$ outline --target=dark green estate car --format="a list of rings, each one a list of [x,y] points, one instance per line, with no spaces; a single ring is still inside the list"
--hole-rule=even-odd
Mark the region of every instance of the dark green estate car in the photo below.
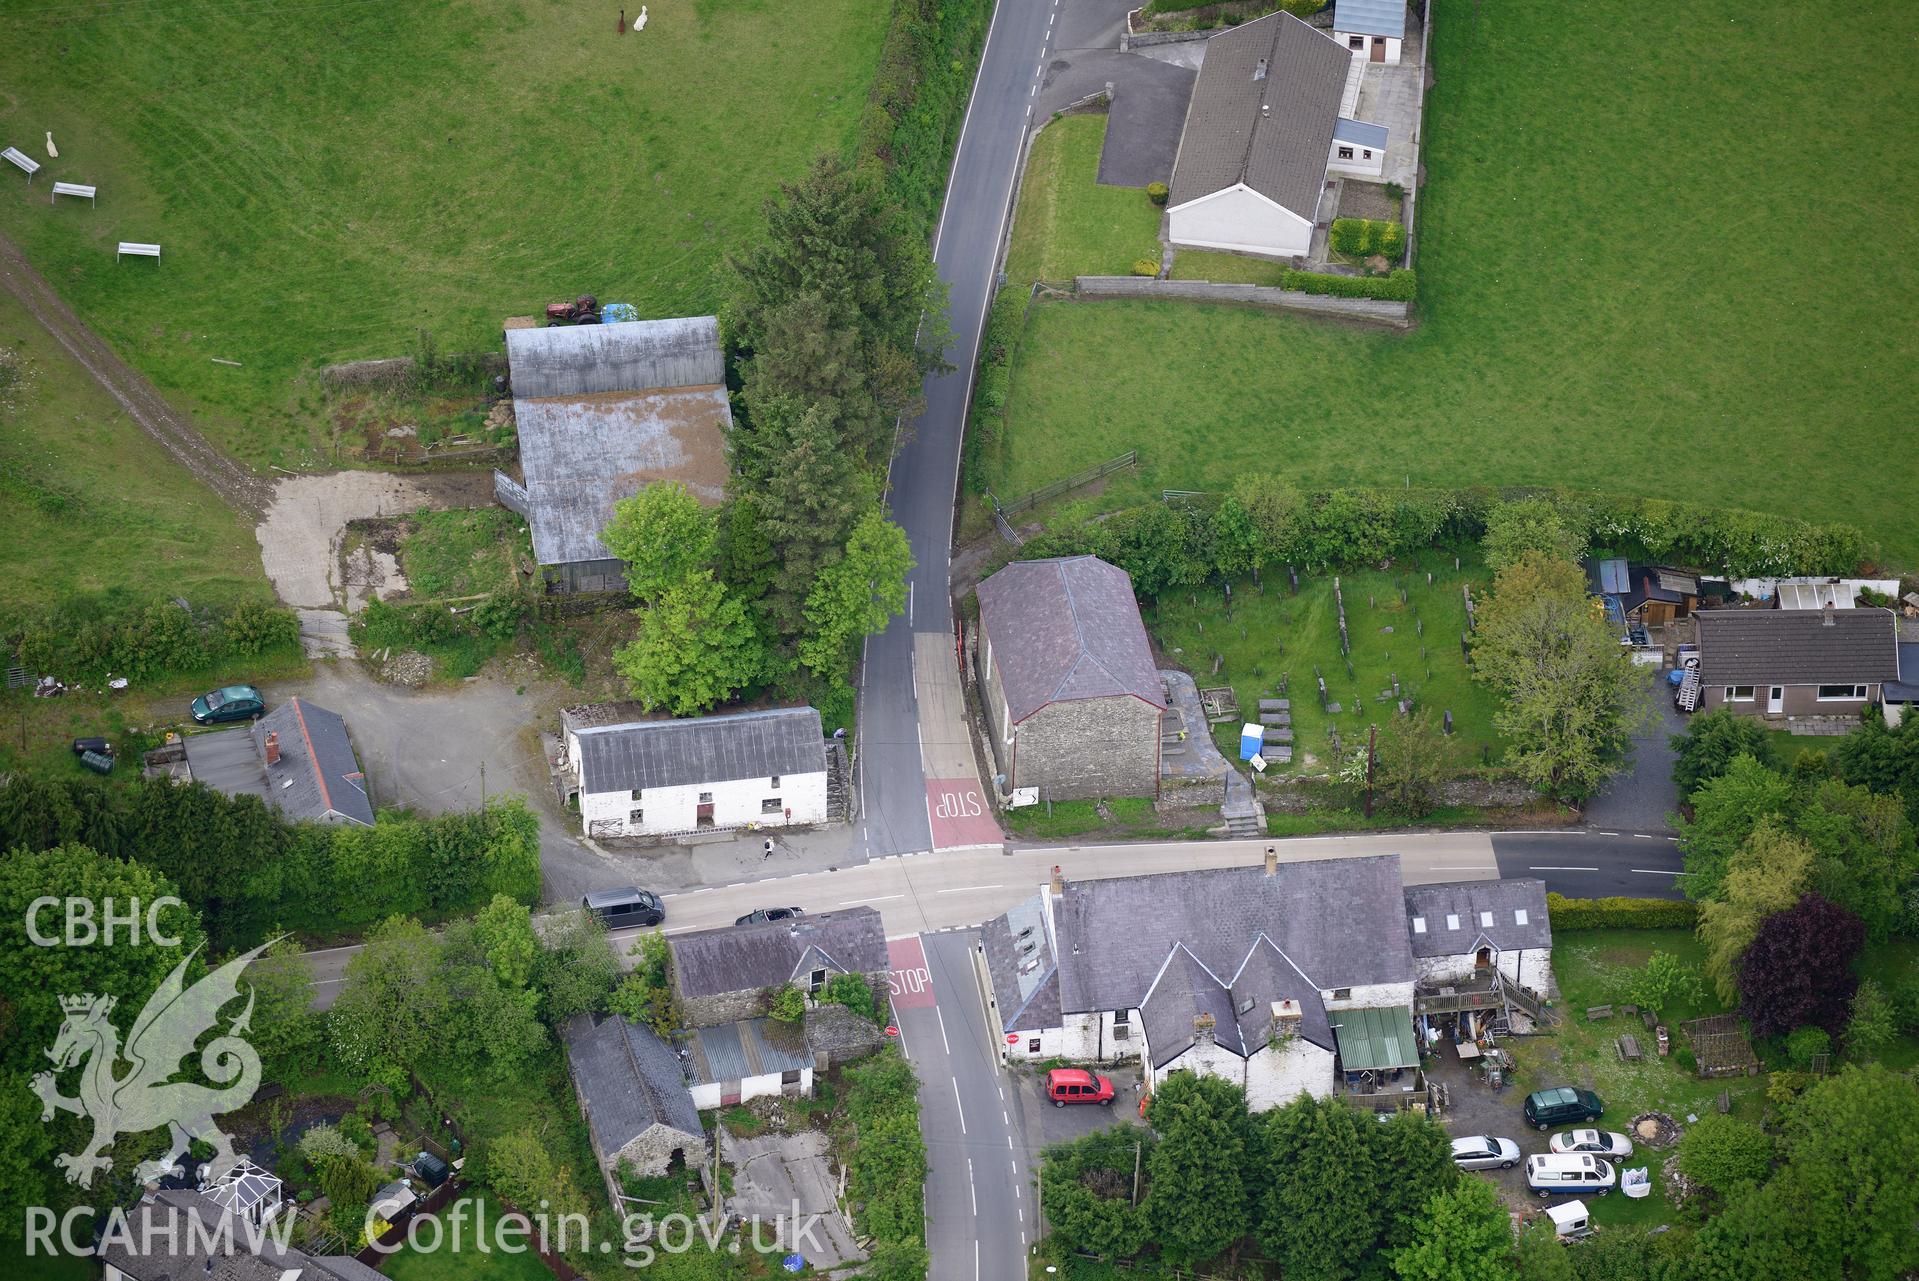
[[[1604,1102],[1592,1091],[1580,1088],[1563,1086],[1534,1092],[1525,1099],[1524,1113],[1528,1122],[1543,1131],[1554,1126],[1596,1120],[1603,1114]]]
[[[211,691],[194,699],[189,709],[195,722],[203,725],[248,720],[264,713],[264,698],[255,687],[248,685],[235,685]]]

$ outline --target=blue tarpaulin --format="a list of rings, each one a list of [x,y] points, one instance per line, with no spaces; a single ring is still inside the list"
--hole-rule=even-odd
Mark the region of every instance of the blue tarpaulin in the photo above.
[[[1263,729],[1259,724],[1243,723],[1240,744],[1240,760],[1249,761],[1261,752],[1263,745]]]
[[[640,318],[637,308],[632,304],[615,302],[606,304],[601,308],[602,324],[637,322]]]

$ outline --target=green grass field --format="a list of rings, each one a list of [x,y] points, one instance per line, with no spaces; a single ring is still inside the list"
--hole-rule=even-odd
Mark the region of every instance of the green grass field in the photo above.
[[[1488,581],[1484,568],[1468,558],[1457,571],[1451,551],[1433,551],[1386,571],[1364,571],[1339,575],[1347,616],[1353,674],[1349,678],[1339,644],[1332,575],[1302,575],[1299,595],[1291,595],[1284,568],[1263,574],[1264,592],[1248,581],[1235,582],[1230,612],[1217,588],[1164,595],[1145,612],[1147,624],[1161,650],[1192,672],[1201,687],[1231,684],[1246,722],[1257,722],[1259,698],[1277,696],[1286,678],[1295,736],[1292,770],[1317,773],[1334,767],[1330,732],[1337,727],[1346,754],[1363,744],[1369,724],[1386,724],[1395,713],[1392,701],[1378,699],[1397,675],[1403,692],[1436,715],[1452,710],[1462,767],[1498,759],[1499,741],[1491,726],[1494,696],[1472,680],[1458,641],[1466,626],[1462,585],[1470,582],[1480,598]],[[1215,739],[1231,761],[1237,759],[1240,721],[1214,727]],[[1314,677],[1315,664],[1326,681],[1329,701],[1342,706],[1336,717],[1321,710]],[[1224,659],[1216,675],[1211,668],[1215,654]]]
[[[1097,177],[1107,119],[1105,114],[1066,116],[1047,124],[1035,141],[1023,182],[1006,263],[1007,281],[1021,286],[1036,280],[1066,282],[1078,274],[1129,275],[1138,258],[1159,262],[1161,249],[1157,236],[1161,213],[1141,189],[1097,185]]]
[[[37,609],[79,595],[146,601],[158,594],[178,595],[202,607],[271,597],[251,527],[155,444],[10,295],[0,290],[0,344],[23,355],[27,386],[11,398],[17,408],[0,411],[0,568],[6,609]]]
[[[0,184],[0,225],[89,321],[235,454],[255,466],[332,459],[320,394],[306,373],[330,362],[406,354],[425,328],[444,352],[498,348],[501,320],[586,291],[660,317],[712,310],[719,258],[751,233],[774,186],[853,138],[884,33],[888,0],[812,0],[801,15],[773,0],[689,0],[653,5],[645,32],[615,35],[616,8],[542,0],[455,0],[442,4],[337,3],[318,7],[37,5],[11,18],[0,54],[0,136],[43,159],[42,132],[51,130],[62,154],[35,178]],[[100,204],[46,202],[54,178],[98,184]],[[161,242],[165,259],[114,261],[117,240]]]
[[[549,1281],[553,1275],[529,1245],[535,1239],[530,1232],[503,1238],[493,1235],[505,1211],[498,1201],[485,1192],[470,1192],[461,1195],[479,1203],[478,1207],[469,1206],[463,1221],[464,1239],[453,1249],[450,1236],[443,1238],[441,1248],[432,1252],[403,1248],[390,1256],[381,1269],[396,1281]],[[419,1236],[424,1243],[434,1240],[430,1229]],[[503,1241],[519,1251],[509,1254],[500,1247]],[[445,1224],[448,1211],[442,1211],[440,1217]]]
[[[987,469],[994,492],[1019,494],[1136,445],[1143,459],[1136,481],[1106,491],[1112,503],[1169,488],[1220,489],[1245,470],[1282,470],[1305,484],[1562,484],[1731,504],[1861,524],[1898,564],[1919,565],[1919,526],[1909,515],[1919,458],[1910,447],[1910,407],[1919,393],[1908,300],[1919,287],[1919,260],[1903,250],[1917,228],[1897,178],[1919,122],[1919,8],[1888,0],[1829,10],[1715,1],[1675,10],[1607,0],[1572,7],[1491,2],[1439,5],[1419,220],[1420,326],[1401,335],[1258,311],[1169,303],[1049,304],[1036,308],[1015,369],[1007,451]]]

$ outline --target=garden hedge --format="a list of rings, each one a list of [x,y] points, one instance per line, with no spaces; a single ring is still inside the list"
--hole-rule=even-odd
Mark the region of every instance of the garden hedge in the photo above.
[[[879,166],[885,187],[900,209],[929,234],[944,195],[949,166],[993,7],[993,0],[895,0],[874,80],[860,126],[858,160]]]
[[[1698,921],[1699,905],[1691,901],[1616,897],[1589,899],[1568,898],[1557,893],[1547,895],[1550,923],[1555,930],[1596,928],[1635,929],[1694,928]]]
[[[56,675],[66,680],[101,680],[109,674],[143,680],[274,655],[297,653],[299,642],[298,618],[291,610],[259,602],[244,602],[222,610],[184,608],[175,600],[156,600],[149,603],[113,607],[82,600],[47,612],[0,621],[0,649],[18,653],[29,672]]]
[[[1369,276],[1351,276],[1288,270],[1282,274],[1282,288],[1318,295],[1397,301],[1413,301],[1417,291],[1417,274],[1412,268],[1396,268],[1385,277]]]

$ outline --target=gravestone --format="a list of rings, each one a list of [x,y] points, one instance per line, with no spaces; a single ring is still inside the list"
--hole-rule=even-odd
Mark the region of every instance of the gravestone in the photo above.
[[[1454,732],[1453,714],[1449,709],[1443,712],[1442,724],[1443,732],[1449,736]]]
[[[1290,584],[1291,594],[1297,596],[1299,589],[1299,581],[1296,568],[1290,565],[1287,567]]]

